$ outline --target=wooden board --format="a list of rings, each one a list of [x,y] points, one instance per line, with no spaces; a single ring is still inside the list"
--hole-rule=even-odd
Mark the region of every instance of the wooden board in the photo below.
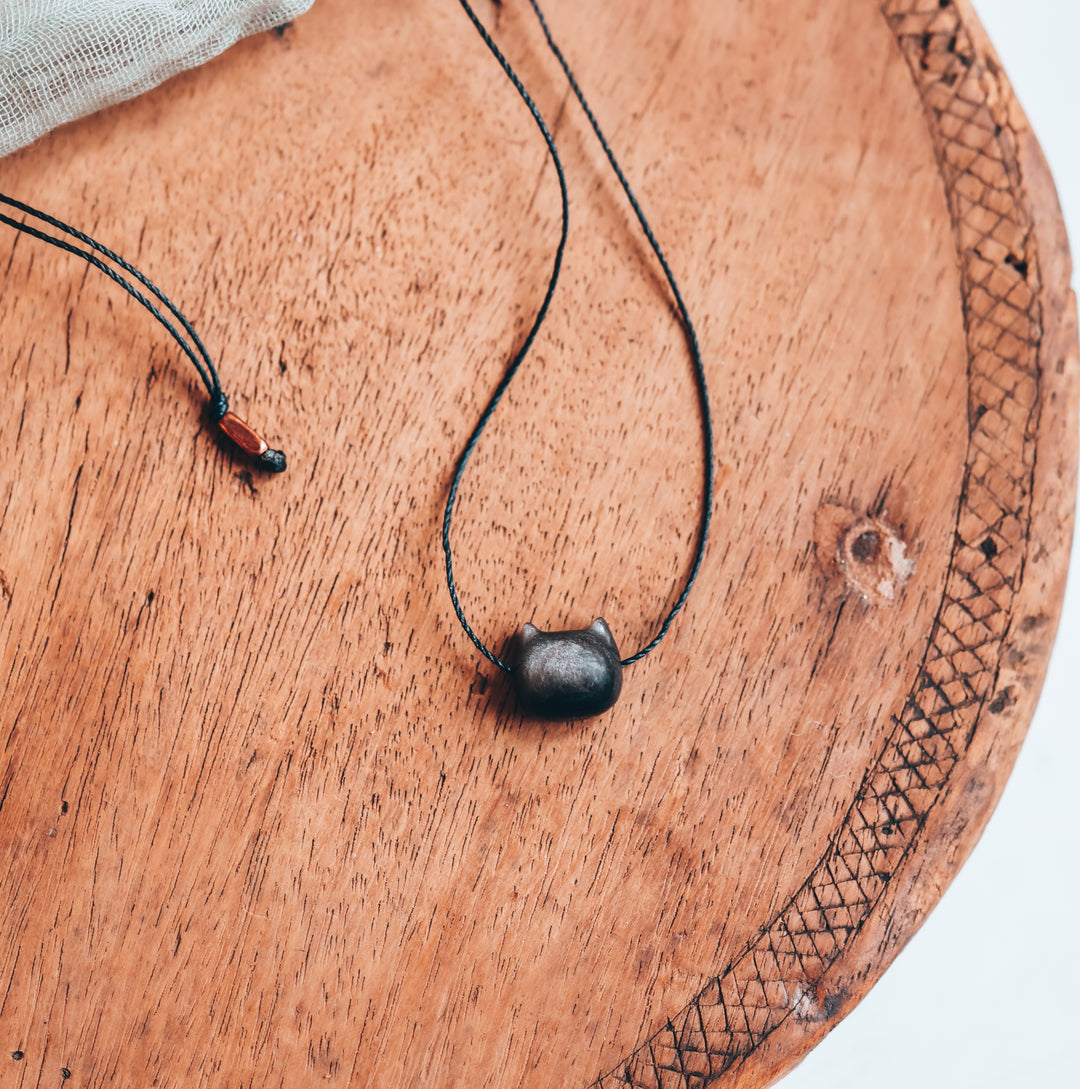
[[[0,164],[0,188],[76,223],[133,260],[178,299],[218,359],[234,405],[290,454],[286,477],[260,478],[200,429],[202,397],[186,363],[139,309],[69,258],[8,234],[0,251],[0,355],[13,408],[0,423],[0,635],[2,642],[0,1053],[5,1085],[179,1085],[762,1086],[775,1079],[864,994],[927,913],[974,843],[1002,788],[1036,699],[1061,602],[1076,476],[1077,349],[1068,255],[1051,184],[1029,130],[968,6],[924,2],[551,5],[551,20],[650,214],[699,324],[716,416],[719,469],[715,532],[697,589],[665,644],[628,672],[622,702],[601,719],[562,727],[526,721],[456,626],[442,576],[438,529],[452,463],[541,296],[558,228],[555,180],[531,124],[455,4],[320,1],[308,16],[134,102],[77,124]],[[574,213],[565,276],[548,327],[469,468],[454,536],[462,601],[482,635],[499,646],[524,619],[559,628],[606,616],[625,650],[647,639],[687,564],[700,487],[700,448],[688,362],[663,286],[523,4],[481,9],[553,124],[568,167]]]

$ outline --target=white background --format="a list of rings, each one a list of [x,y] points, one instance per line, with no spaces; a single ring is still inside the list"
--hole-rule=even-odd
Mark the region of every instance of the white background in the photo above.
[[[932,915],[871,993],[777,1088],[793,1089],[1080,1089],[1080,1016],[1075,1005],[1080,978],[1080,804],[1080,542],[1074,541],[1065,607],[1041,700],[1013,775],[979,845]],[[1080,263],[1080,0],[972,0],[1045,153],[1056,182],[1076,263]]]

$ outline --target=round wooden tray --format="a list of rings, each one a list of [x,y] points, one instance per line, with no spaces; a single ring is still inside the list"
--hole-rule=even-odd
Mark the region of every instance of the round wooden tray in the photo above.
[[[622,702],[601,718],[567,726],[527,721],[456,625],[443,579],[438,531],[452,464],[541,297],[558,231],[555,179],[529,119],[455,4],[320,1],[308,16],[140,99],[69,127],[0,164],[0,188],[76,223],[135,262],[179,301],[217,358],[235,407],[289,453],[285,477],[261,477],[200,430],[202,395],[186,363],[140,309],[74,260],[11,232],[0,241],[0,355],[13,408],[0,423],[0,637],[2,641],[0,1060],[4,1084],[208,1086],[766,1086],[869,990],[969,853],[998,797],[1031,716],[1061,603],[1076,477],[1077,347],[1068,253],[1050,179],[1024,119],[966,2],[550,3],[550,19],[646,207],[699,325],[716,418],[719,470],[714,533],[696,592],[662,647],[628,671]],[[500,647],[522,621],[565,628],[605,615],[626,654],[650,636],[688,565],[700,491],[700,437],[685,347],[655,268],[524,4],[480,8],[552,123],[569,171],[573,220],[565,274],[548,326],[470,465],[454,533],[461,597],[481,636]]]

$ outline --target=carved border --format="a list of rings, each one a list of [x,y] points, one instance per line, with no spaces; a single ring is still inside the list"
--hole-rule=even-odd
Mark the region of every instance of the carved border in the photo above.
[[[986,59],[980,56],[953,0],[878,0],[908,66],[925,109],[949,205],[962,276],[962,303],[968,354],[968,446],[952,552],[943,592],[922,663],[881,754],[868,771],[830,846],[799,890],[760,935],[681,1011],[614,1070],[595,1081],[594,1089],[703,1089],[748,1056],[780,1025],[815,1001],[815,987],[870,916],[893,875],[912,850],[921,827],[969,745],[992,693],[1026,559],[1039,409],[1040,287],[1037,249],[1017,161],[1015,133],[994,107],[1008,99]]]

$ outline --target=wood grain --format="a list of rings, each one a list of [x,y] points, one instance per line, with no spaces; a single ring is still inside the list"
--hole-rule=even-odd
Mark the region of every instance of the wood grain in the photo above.
[[[13,409],[0,423],[0,634],[5,685],[0,772],[0,1061],[5,1085],[166,1086],[765,1086],[789,1066],[873,983],[957,871],[999,795],[1037,697],[1061,598],[1076,474],[1077,350],[1067,250],[1049,179],[1004,78],[967,6],[936,2],[550,5],[552,23],[643,200],[698,321],[718,426],[717,526],[697,590],[664,645],[628,672],[620,705],[596,721],[562,726],[527,721],[457,627],[443,581],[437,530],[453,462],[541,296],[558,228],[555,180],[527,116],[454,4],[320,1],[309,15],[131,103],[72,126],[0,164],[0,188],[78,224],[135,262],[178,300],[216,356],[235,408],[291,459],[284,477],[257,476],[201,428],[198,380],[141,311],[71,259],[9,234],[0,245],[0,356]],[[455,526],[456,575],[469,618],[498,649],[523,621],[577,628],[604,614],[624,649],[648,640],[690,559],[700,485],[700,445],[689,366],[661,281],[525,9],[482,10],[552,124],[570,175],[573,223],[564,281],[545,332],[470,465]]]

